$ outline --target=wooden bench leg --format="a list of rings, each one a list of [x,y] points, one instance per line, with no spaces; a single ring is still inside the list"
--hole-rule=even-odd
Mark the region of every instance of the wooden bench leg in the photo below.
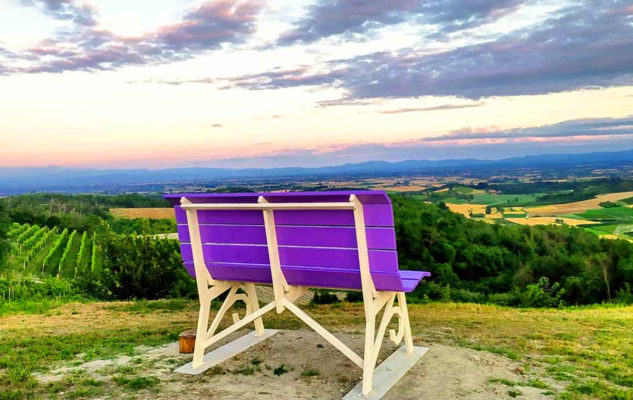
[[[255,285],[252,283],[244,283],[244,290],[247,296],[247,304],[251,307],[251,312],[255,312],[259,310],[259,304],[256,292]],[[263,321],[262,317],[258,317],[260,318],[255,319],[254,323],[256,336],[264,335],[264,328]]]
[[[220,285],[214,286],[206,290],[202,290],[199,295],[200,299],[200,310],[193,359],[191,365],[194,370],[205,364],[204,357],[206,349],[232,332],[245,325],[245,321],[254,322],[255,332],[255,336],[263,336],[266,332],[264,328],[262,315],[269,310],[260,309],[254,283],[225,282]],[[216,331],[225,315],[236,301],[243,301],[246,306],[246,314],[241,320],[236,312],[232,315],[234,324],[216,335]],[[210,305],[212,300],[228,290],[229,291],[225,300],[209,326]],[[241,289],[245,293],[237,293]]]
[[[194,351],[192,364],[195,369],[203,364],[204,349],[205,350],[203,343],[207,336],[207,329],[209,321],[210,306],[212,300],[207,296],[200,295],[200,306]]]
[[[394,329],[389,331],[389,338],[397,345],[404,339],[407,354],[412,354],[414,350],[406,302],[405,292],[378,292],[377,297],[369,296],[364,299],[365,303],[366,324],[363,366],[362,396],[367,396],[373,391],[373,379],[377,361],[383,339],[387,331],[387,327],[390,321],[394,316],[398,316],[398,328],[397,333]],[[379,326],[376,333],[376,318],[384,306],[383,315]],[[393,304],[397,298],[397,305]]]
[[[372,303],[369,311],[366,303],[365,307],[366,311],[365,344],[364,348],[363,365],[362,396],[367,396],[372,391],[373,385],[373,377],[376,361],[373,356],[375,348],[375,317],[376,315],[373,309],[373,305]]]

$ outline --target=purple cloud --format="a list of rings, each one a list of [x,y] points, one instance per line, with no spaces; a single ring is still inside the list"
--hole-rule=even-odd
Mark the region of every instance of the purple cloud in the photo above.
[[[162,45],[167,49],[175,51],[186,49],[216,49],[223,43],[236,43],[242,41],[246,36],[254,31],[256,26],[256,17],[262,7],[262,3],[239,3],[226,1],[213,1],[205,3],[198,8],[186,14],[182,22],[161,28],[153,40]]]
[[[325,37],[346,33],[362,33],[379,26],[399,23],[409,19],[422,23],[436,24],[440,32],[446,32],[473,27],[492,21],[514,10],[528,0],[437,0],[425,1],[403,0],[379,1],[353,0],[336,0],[334,1],[322,1],[311,7],[307,16],[298,22],[298,26],[285,34],[279,40],[279,44],[291,44],[299,41],[304,43],[313,42]]]
[[[54,38],[46,40],[21,55],[23,59],[33,61],[33,66],[18,70],[27,73],[48,72],[110,70],[127,65],[150,64],[176,61],[189,58],[200,52],[217,49],[224,44],[240,43],[254,31],[257,15],[263,6],[261,2],[239,2],[235,0],[208,1],[187,13],[181,22],[161,27],[155,32],[144,36],[131,38],[118,36],[108,31],[95,29],[88,19],[94,22],[94,14],[90,8],[78,7],[70,0],[47,0],[41,2],[47,11],[62,19],[72,19],[75,23],[74,30],[60,33]],[[30,0],[27,4],[36,4]]]

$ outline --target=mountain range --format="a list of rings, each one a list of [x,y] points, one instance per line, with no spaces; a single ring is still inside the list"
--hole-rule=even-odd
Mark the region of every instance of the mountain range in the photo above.
[[[620,168],[626,165],[633,165],[633,149],[619,152],[601,152],[574,154],[535,155],[494,160],[473,159],[409,160],[396,162],[378,161],[371,161],[322,167],[255,168],[239,169],[202,167],[190,167],[159,169],[100,169],[61,167],[57,166],[43,167],[0,167],[0,194],[11,194],[38,191],[82,192],[101,191],[114,186],[120,188],[131,185],[200,183],[227,180],[253,179],[316,178],[351,176],[374,176],[456,174],[492,175],[519,169],[530,169],[553,172],[583,166],[593,168]]]

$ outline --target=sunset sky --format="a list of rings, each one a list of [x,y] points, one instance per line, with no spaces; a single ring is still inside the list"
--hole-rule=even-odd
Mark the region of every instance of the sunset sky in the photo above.
[[[38,166],[55,165],[102,168],[196,166],[254,167],[327,165],[370,160],[469,158],[494,159],[531,154],[622,150],[633,148],[633,1],[603,0],[558,1],[536,0],[245,1],[141,0],[0,0],[0,166]]]

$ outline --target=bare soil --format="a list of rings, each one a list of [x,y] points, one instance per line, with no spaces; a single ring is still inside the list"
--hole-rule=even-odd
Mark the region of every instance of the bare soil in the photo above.
[[[155,400],[184,398],[191,399],[239,399],[243,400],[316,399],[339,399],[360,381],[361,370],[314,332],[302,330],[290,331],[286,330],[197,377],[173,373],[173,369],[190,361],[191,355],[179,355],[177,342],[154,348],[140,348],[137,356],[80,363],[81,355],[69,366],[60,367],[48,373],[38,375],[37,379],[43,383],[55,382],[80,371],[108,384],[114,376],[143,377],[153,376],[160,381],[159,386],[137,392],[135,397]],[[384,398],[389,399],[506,399],[515,397],[522,399],[544,399],[545,390],[522,385],[536,376],[527,376],[520,364],[497,354],[457,347],[426,343],[416,340],[416,345],[431,347],[426,354]],[[351,334],[336,334],[354,350],[362,354],[363,336]],[[386,339],[381,350],[380,361],[387,357],[396,347]],[[518,386],[510,386],[510,382],[516,382]],[[550,386],[555,384],[548,380]]]

